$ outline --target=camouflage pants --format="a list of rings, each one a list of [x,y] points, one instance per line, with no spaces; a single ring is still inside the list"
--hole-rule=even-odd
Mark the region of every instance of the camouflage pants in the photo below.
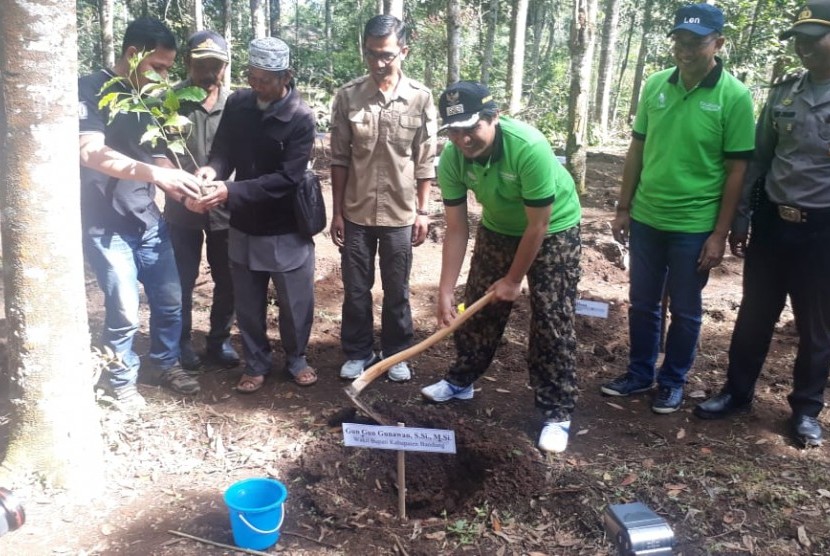
[[[579,226],[548,236],[544,241],[527,275],[530,292],[531,315],[527,359],[530,383],[535,393],[535,404],[547,418],[568,419],[574,408],[577,397],[575,366],[576,339],[574,325],[577,286],[580,275],[580,263],[581,244]],[[467,386],[479,378],[489,366],[499,344],[512,309],[512,303],[495,303],[486,307],[456,331],[454,337],[458,357],[445,378],[457,386]],[[465,302],[468,306],[483,295],[494,282],[506,275],[513,261],[521,238],[502,235],[479,226],[465,293]]]

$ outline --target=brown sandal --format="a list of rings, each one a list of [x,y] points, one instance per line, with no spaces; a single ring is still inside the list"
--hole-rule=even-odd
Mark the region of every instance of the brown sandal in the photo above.
[[[317,375],[314,369],[310,367],[304,367],[298,374],[294,376],[294,381],[297,385],[302,386],[310,386],[316,383],[318,379]]]
[[[252,376],[247,374],[243,374],[236,386],[237,391],[244,394],[251,394],[261,389],[265,381],[265,376]]]

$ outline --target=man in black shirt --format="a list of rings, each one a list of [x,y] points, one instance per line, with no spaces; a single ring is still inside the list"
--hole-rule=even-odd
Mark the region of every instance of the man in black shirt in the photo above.
[[[181,291],[171,244],[154,198],[156,184],[169,196],[182,200],[199,197],[199,179],[185,171],[157,166],[153,162],[154,153],[141,140],[149,122],[149,115],[129,112],[117,115],[110,123],[107,110],[98,108],[102,87],[116,75],[130,80],[132,86],[139,89],[148,82],[145,73],[152,70],[164,77],[173,65],[177,50],[175,37],[164,24],[154,18],[140,18],[130,24],[125,33],[121,56],[112,70],[103,70],[79,79],[81,195],[85,253],[104,294],[106,314],[102,343],[117,355],[119,361],[108,368],[108,378],[115,397],[125,409],[137,409],[145,404],[135,385],[140,362],[131,345],[139,325],[139,297],[138,282],[142,282],[150,307],[150,360],[160,372],[163,383],[178,393],[194,394],[199,391],[199,383],[183,371],[179,364],[179,338],[181,331]],[[135,56],[144,56],[136,72],[130,76],[130,60]],[[129,90],[122,81],[110,86],[106,91]],[[161,149],[156,155],[165,157]]]

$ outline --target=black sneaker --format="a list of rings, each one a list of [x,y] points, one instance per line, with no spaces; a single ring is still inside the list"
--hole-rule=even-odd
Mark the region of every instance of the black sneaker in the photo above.
[[[201,358],[194,352],[191,342],[188,341],[180,343],[180,362],[183,369],[190,371],[194,371],[200,368],[202,364]]]
[[[657,394],[652,405],[652,411],[659,414],[668,414],[677,411],[681,406],[684,392],[683,387],[674,387],[660,386]]]
[[[630,374],[626,373],[607,383],[601,386],[601,393],[612,396],[627,396],[648,391],[653,387],[653,382],[640,382],[634,379]]]
[[[198,380],[190,375],[177,364],[161,373],[161,379],[162,383],[175,392],[187,395],[197,394],[200,390],[200,386]]]

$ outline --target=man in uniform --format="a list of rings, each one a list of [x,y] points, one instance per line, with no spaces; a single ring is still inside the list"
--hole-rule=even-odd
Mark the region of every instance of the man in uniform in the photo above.
[[[630,352],[627,372],[600,387],[603,394],[622,397],[650,390],[657,379],[658,389],[650,407],[657,414],[669,414],[681,407],[686,377],[693,363],[702,320],[702,292],[712,268],[720,264],[725,250],[727,235],[741,191],[742,180],[754,145],[754,118],[752,101],[748,89],[725,70],[717,54],[724,44],[722,11],[708,3],[682,7],[675,14],[675,26],[670,32],[677,66],[657,73],[648,79],[642,94],[623,171],[623,180],[612,228],[615,239],[624,244],[631,234],[629,312]],[[667,292],[671,319],[666,338],[664,359],[658,373],[656,367],[661,331],[661,300]]]
[[[313,114],[294,85],[287,44],[275,36],[253,39],[249,46],[248,81],[250,88],[236,91],[229,97],[212,147],[208,165],[199,169],[198,175],[209,181],[217,178],[216,191],[202,201],[201,206],[209,210],[226,203],[230,213],[229,247],[237,322],[242,338],[246,368],[237,385],[239,393],[253,393],[261,388],[272,365],[266,322],[269,282],[274,281],[279,302],[279,336],[286,356],[285,367],[297,385],[308,386],[318,381],[315,370],[307,364],[306,353],[313,318],[315,253],[312,238],[299,233],[293,206],[294,194],[307,168],[315,136],[315,122]]]
[[[169,227],[182,289],[182,331],[180,343],[182,367],[192,371],[202,364],[191,344],[193,291],[198,274],[204,243],[214,285],[210,316],[210,329],[207,335],[205,356],[212,362],[229,368],[239,364],[239,356],[230,344],[230,332],[234,317],[232,284],[228,254],[228,226],[229,214],[226,207],[221,205],[208,212],[199,212],[198,202],[187,198],[184,204],[171,197],[166,200],[164,215]],[[195,85],[204,89],[207,95],[201,103],[185,103],[180,112],[191,120],[192,125],[187,131],[187,146],[192,156],[177,156],[180,166],[191,173],[207,163],[210,150],[229,92],[221,85],[229,58],[227,44],[223,37],[212,31],[204,30],[193,34],[188,40],[188,49],[185,59],[188,77],[180,87]]]
[[[341,367],[340,377],[353,380],[379,359],[374,351],[372,290],[375,274],[375,257],[378,253],[383,293],[381,324],[381,356],[390,356],[410,346],[414,336],[409,295],[409,279],[412,261],[412,247],[423,243],[427,232],[429,191],[435,175],[434,162],[437,125],[433,99],[429,88],[403,75],[401,65],[409,51],[405,24],[391,15],[378,15],[367,21],[364,31],[364,56],[370,73],[345,85],[338,91],[332,108],[331,161],[333,210],[331,226],[332,241],[341,249],[344,290],[341,331],[341,345],[347,360]],[[408,381],[412,375],[406,361],[389,368],[388,377],[394,381]]]
[[[795,36],[795,51],[807,72],[786,77],[773,86],[757,126],[757,150],[745,183],[742,209],[748,209],[754,191],[757,201],[751,216],[751,228],[744,266],[743,297],[732,337],[726,383],[720,393],[698,405],[694,412],[699,418],[714,419],[750,410],[755,387],[768,351],[775,326],[789,294],[799,340],[793,371],[793,387],[788,399],[791,408],[790,433],[803,446],[816,446],[822,443],[822,430],[817,418],[824,407],[824,393],[830,367],[830,128],[827,123],[830,119],[830,0],[814,0],[801,10],[791,28],[780,35],[782,40]],[[730,242],[734,253],[742,254],[747,241],[749,223],[746,210],[741,210],[733,225]]]
[[[576,400],[574,308],[580,269],[580,206],[573,179],[558,161],[544,135],[527,124],[501,116],[486,86],[476,82],[459,82],[447,88],[439,99],[439,110],[451,143],[445,147],[439,162],[439,183],[444,201],[446,224],[437,306],[438,326],[448,326],[456,316],[453,294],[466,252],[469,235],[467,207],[468,191],[473,191],[483,210],[474,248],[465,293],[465,303],[469,305],[491,290],[496,299],[455,332],[457,358],[444,379],[420,390],[424,397],[435,402],[473,398],[473,383],[487,370],[496,352],[513,305],[520,294],[522,281],[527,277],[530,294],[531,315],[527,364],[536,404],[545,418],[537,445],[546,452],[563,452],[567,447],[571,416]]]
[[[148,83],[145,73],[151,70],[165,77],[174,63],[177,49],[175,35],[158,19],[144,17],[133,21],[125,31],[121,55],[112,70],[103,70],[79,79],[81,201],[85,253],[103,292],[106,314],[102,340],[120,359],[108,370],[109,383],[117,400],[124,409],[138,409],[145,404],[135,385],[140,364],[139,356],[133,351],[133,338],[139,327],[139,281],[143,284],[150,308],[150,361],[161,374],[162,382],[177,393],[192,394],[199,392],[199,383],[182,369],[179,363],[179,341],[181,333],[181,291],[173,251],[161,213],[154,201],[156,184],[170,197],[181,200],[200,197],[199,180],[188,172],[155,165],[154,156],[166,161],[163,145],[155,154],[140,140],[150,122],[149,114],[119,113],[110,123],[108,110],[98,108],[102,87],[116,77],[129,79],[132,88],[139,90]],[[123,82],[115,82],[104,92],[132,93]],[[133,57],[142,57],[135,73],[130,72]]]

